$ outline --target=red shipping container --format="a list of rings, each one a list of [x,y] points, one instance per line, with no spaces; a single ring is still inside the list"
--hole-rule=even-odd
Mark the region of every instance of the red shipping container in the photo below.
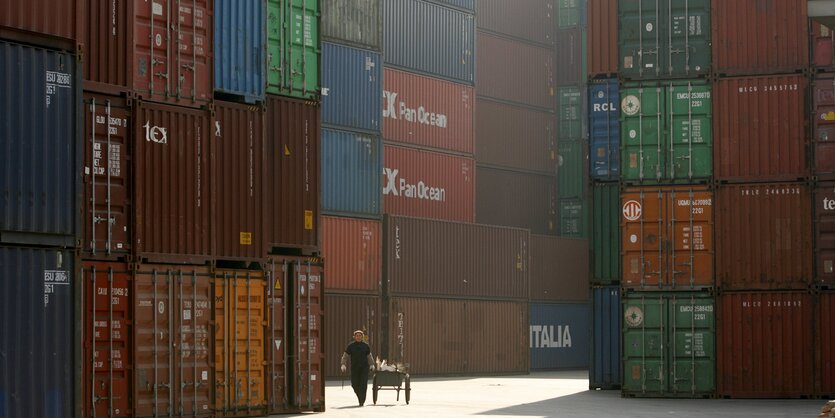
[[[383,93],[383,135],[386,140],[424,147],[428,147],[471,154],[473,153],[473,128],[474,96],[473,87],[393,69],[386,68],[384,76],[385,87]]]
[[[820,398],[832,399],[835,395],[835,335],[832,331],[835,326],[835,292],[830,291],[828,292],[822,292],[817,298],[815,323],[817,324],[815,345],[816,349],[815,360],[815,395]]]
[[[738,398],[791,398],[812,396],[814,371],[813,358],[813,315],[812,296],[807,292],[745,292],[741,293],[726,293],[717,297],[717,391],[719,396]]]
[[[812,265],[812,215],[810,186],[803,183],[772,183],[763,184],[720,185],[716,193],[717,208],[715,217],[716,257],[716,283],[724,290],[806,289],[810,285],[813,274]]]
[[[587,2],[587,17],[588,21],[587,38],[587,64],[589,78],[603,78],[617,75],[619,66],[618,53],[618,0],[592,0]]]
[[[556,109],[555,60],[555,49],[536,46],[503,38],[480,30],[476,32],[478,80],[476,93],[478,97],[486,97],[552,110]]]
[[[517,38],[550,46],[554,46],[556,39],[555,33],[557,26],[557,9],[555,0],[518,0],[511,2],[504,0],[478,0],[476,4],[477,28],[511,36]]]
[[[835,49],[835,33],[832,29],[813,20],[810,20],[810,31],[811,59],[812,67],[818,70],[824,70],[828,71],[835,68],[835,56],[833,56],[833,49]]]
[[[814,203],[815,221],[814,225],[815,233],[815,251],[816,267],[815,284],[835,289],[835,182],[823,182],[816,185]]]
[[[714,82],[713,90],[714,156],[714,175],[717,180],[747,182],[778,181],[792,181],[809,176],[806,154],[807,132],[805,118],[807,79],[799,75],[789,76],[770,76],[720,79]]]
[[[580,239],[535,235],[530,236],[530,301],[560,302],[573,301],[589,302],[589,241],[585,239]]]
[[[380,328],[382,317],[380,304],[381,300],[380,295],[368,295],[334,294],[330,293],[324,296],[328,312],[328,316],[324,326],[324,339],[329,343],[324,347],[326,360],[325,364],[326,378],[344,379],[348,376],[340,371],[340,359],[346,347],[353,341],[351,332],[358,329],[364,331],[367,341],[376,359],[379,354],[382,360],[382,343]],[[328,270],[332,269],[329,262]]]
[[[557,117],[554,113],[482,99],[478,99],[476,111],[476,160],[481,164],[503,167],[526,171],[533,171],[553,175],[557,169]]]
[[[378,293],[380,289],[380,282],[382,274],[382,236],[382,226],[380,220],[371,220],[322,216],[322,249],[321,256],[326,260],[328,268],[328,281],[326,290],[330,292],[337,291],[364,292]]]
[[[390,214],[468,222],[474,222],[475,162],[470,158],[396,146],[386,144],[384,148],[384,160],[383,179],[384,213]]]
[[[814,79],[812,89],[813,107],[812,111],[813,137],[812,143],[813,161],[813,175],[820,179],[835,179],[835,85],[835,77],[831,74],[824,74]]]
[[[477,169],[477,179],[476,223],[509,226],[527,229],[537,235],[556,235],[558,226],[557,217],[557,179],[555,175],[546,175],[492,168],[479,165]]]
[[[76,51],[80,31],[79,12],[80,4],[75,0],[5,0],[0,8],[0,38],[38,44],[44,46]]]

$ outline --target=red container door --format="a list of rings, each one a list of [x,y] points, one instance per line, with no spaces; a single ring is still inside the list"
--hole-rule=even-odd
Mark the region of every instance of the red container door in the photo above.
[[[835,182],[828,182],[824,183],[819,183],[815,193],[815,209],[816,217],[815,227],[816,275],[815,284],[821,285],[831,289],[835,289]]]
[[[816,334],[815,393],[820,398],[832,399],[835,395],[835,335],[832,331],[835,326],[835,292],[830,291],[828,292],[822,292],[818,297],[818,301],[816,309],[816,323],[817,325]]]
[[[830,75],[817,77],[813,83],[813,107],[812,120],[814,132],[813,141],[813,150],[814,160],[813,174],[819,178],[828,179],[835,179],[835,87],[833,83],[835,79]],[[830,53],[833,48],[830,44]]]

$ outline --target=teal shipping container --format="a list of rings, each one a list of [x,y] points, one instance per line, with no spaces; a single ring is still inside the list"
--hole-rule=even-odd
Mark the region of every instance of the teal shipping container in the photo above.
[[[264,100],[266,82],[265,78],[266,64],[266,4],[265,0],[214,0],[214,88],[216,93],[238,97],[248,103],[260,102]]]

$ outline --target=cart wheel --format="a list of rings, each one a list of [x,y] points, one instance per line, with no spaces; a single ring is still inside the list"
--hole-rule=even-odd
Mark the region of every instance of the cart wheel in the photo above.
[[[410,377],[406,375],[405,382],[405,399],[408,406],[410,399]]]
[[[377,375],[375,374],[373,379],[372,388],[372,395],[373,403],[376,405],[378,397],[378,389],[379,389],[377,385]]]

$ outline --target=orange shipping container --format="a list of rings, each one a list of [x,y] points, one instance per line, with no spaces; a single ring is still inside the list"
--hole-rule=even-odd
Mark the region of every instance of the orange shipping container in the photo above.
[[[321,255],[327,261],[328,275],[327,291],[347,291],[352,292],[379,293],[382,270],[381,260],[382,256],[382,226],[380,221],[360,219],[323,216],[322,221],[323,242]]]

